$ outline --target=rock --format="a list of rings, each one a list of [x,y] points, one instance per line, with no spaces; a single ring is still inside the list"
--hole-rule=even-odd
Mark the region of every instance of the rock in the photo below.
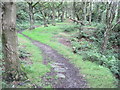
[[[57,76],[59,78],[65,78],[65,75],[60,73],[57,73],[56,77]]]
[[[61,66],[65,65],[62,63],[53,63],[56,65]]]
[[[54,71],[59,72],[65,72],[67,71],[63,68],[54,68]]]
[[[54,64],[50,64],[52,68],[58,68],[60,67]]]

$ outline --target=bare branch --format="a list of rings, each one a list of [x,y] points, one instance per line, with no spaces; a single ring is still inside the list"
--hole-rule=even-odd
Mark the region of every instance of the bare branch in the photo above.
[[[111,29],[112,31],[120,22],[120,18],[118,21]]]
[[[31,7],[35,7],[39,2],[37,2]]]
[[[86,25],[81,21],[80,21],[73,19],[69,17],[69,19],[73,21],[81,24],[82,25]]]

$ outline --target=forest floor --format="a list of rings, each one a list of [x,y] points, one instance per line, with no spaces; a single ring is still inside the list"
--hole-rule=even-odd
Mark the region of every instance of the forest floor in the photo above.
[[[45,64],[52,63],[50,64],[52,68],[51,71],[44,76],[43,79],[44,82],[49,83],[47,82],[51,83],[53,88],[88,88],[86,80],[85,80],[83,75],[79,73],[79,71],[74,65],[69,62],[69,59],[67,59],[62,55],[60,54],[55,50],[49,46],[34,40],[33,40],[25,35],[23,34],[21,35],[23,35],[30,40],[31,40],[34,45],[40,48],[41,51],[42,49],[42,54],[44,59],[43,63]],[[45,78],[49,76],[57,76],[57,78],[56,78],[46,79],[48,78]]]
[[[32,30],[27,30],[23,31],[21,35],[18,35],[20,40],[19,41],[22,45],[23,49],[27,48],[27,49],[31,56],[30,59],[28,56],[28,60],[32,60],[32,63],[34,63],[27,66],[27,62],[25,65],[26,71],[32,83],[39,87],[49,88],[53,87],[64,88],[90,88],[88,87],[97,88],[103,88],[107,87],[112,88],[116,87],[115,80],[115,79],[110,71],[106,68],[98,65],[89,61],[86,61],[82,60],[82,56],[73,53],[72,46],[70,41],[73,36],[77,31],[69,33],[63,32],[65,31],[61,28],[64,27],[68,26],[66,25],[71,25],[71,23],[59,23],[55,26],[50,25],[47,27],[42,26]]]

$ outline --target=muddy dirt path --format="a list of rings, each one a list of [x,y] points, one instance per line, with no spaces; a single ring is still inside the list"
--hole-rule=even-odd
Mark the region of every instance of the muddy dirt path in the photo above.
[[[44,57],[44,62],[42,63],[47,64],[50,62],[52,64],[50,64],[52,68],[50,73],[47,73],[45,77],[43,77],[43,81],[47,83],[47,82],[51,83],[53,88],[88,88],[86,81],[83,76],[83,75],[79,73],[79,70],[75,67],[74,66],[74,65],[70,63],[68,59],[66,59],[63,55],[59,54],[56,50],[53,49],[49,46],[41,43],[37,41],[33,40],[25,35],[23,35],[27,38],[31,40],[34,45],[40,48],[41,51],[42,49],[43,59]],[[54,77],[50,79],[45,78],[49,76],[50,76]],[[58,78],[55,78],[56,77]]]

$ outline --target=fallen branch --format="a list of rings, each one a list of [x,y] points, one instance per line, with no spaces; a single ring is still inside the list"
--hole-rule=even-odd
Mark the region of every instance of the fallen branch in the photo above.
[[[73,21],[81,24],[82,25],[86,25],[81,21],[80,21],[73,19],[69,17],[69,19]]]

